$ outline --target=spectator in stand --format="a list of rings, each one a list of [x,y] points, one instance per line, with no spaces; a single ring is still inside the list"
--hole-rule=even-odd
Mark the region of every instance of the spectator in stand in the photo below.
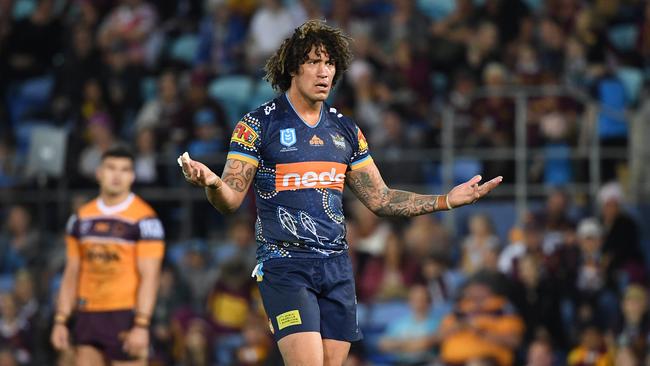
[[[20,319],[32,324],[37,325],[36,318],[39,314],[39,303],[36,294],[35,284],[31,273],[26,270],[20,270],[15,275],[14,292],[14,296],[17,308],[18,316]]]
[[[528,344],[540,337],[547,337],[555,347],[564,348],[567,344],[562,323],[559,292],[556,286],[549,279],[545,272],[544,267],[536,256],[528,254],[519,259],[519,275],[513,299],[526,326],[526,330],[524,334],[524,343]]]
[[[446,312],[450,309],[454,301],[458,296],[462,285],[466,278],[463,273],[450,266],[449,259],[445,256],[439,253],[428,254],[422,261],[421,266],[421,276],[430,294],[431,307],[434,312]]]
[[[636,364],[641,365],[646,355],[650,350],[650,345],[647,343],[650,336],[650,319],[648,315],[648,304],[647,302],[648,292],[647,288],[634,284],[627,287],[624,293],[621,306],[622,316],[612,333],[616,347],[629,350],[629,355],[637,362]]]
[[[2,346],[2,348],[0,348],[0,366],[19,366],[19,364],[14,351],[13,350],[9,348],[4,348],[7,346]]]
[[[242,332],[244,344],[237,349],[236,354],[237,364],[244,366],[257,366],[265,364],[265,359],[266,360],[271,348],[271,340],[268,334],[268,329],[266,325],[266,322],[261,319],[263,321],[255,321],[248,323]]]
[[[159,172],[159,168],[157,163],[156,150],[156,142],[153,130],[149,128],[143,128],[137,132],[135,144],[135,158],[134,162],[135,180],[136,185],[147,186],[151,186],[160,185]]]
[[[106,151],[118,144],[118,142],[113,133],[113,122],[109,115],[105,113],[100,112],[91,116],[88,122],[89,143],[80,154],[78,158],[78,170],[81,176],[94,183],[95,178],[96,168],[100,165],[101,157]]]
[[[571,350],[566,361],[568,366],[614,366],[613,361],[613,354],[612,350],[608,348],[601,331],[597,326],[591,325],[586,325],[581,334],[581,341],[575,348]]]
[[[405,299],[407,296],[408,288],[415,283],[420,270],[417,261],[404,250],[404,245],[401,241],[399,235],[393,232],[387,238],[384,252],[379,256],[370,258],[361,275],[358,290],[359,300],[368,302],[383,301],[399,299]]]
[[[100,74],[101,60],[93,42],[93,34],[91,29],[80,26],[75,26],[72,31],[72,44],[68,45],[64,54],[63,63],[55,69],[55,82],[53,91],[52,110],[55,117],[63,121],[68,118],[78,118],[77,114],[80,109],[83,95],[84,85],[87,81]]]
[[[249,268],[246,261],[240,258],[235,258],[222,264],[219,277],[213,286],[207,302],[207,309],[211,323],[216,335],[214,346],[215,358],[219,364],[233,364],[236,357],[236,350],[245,343],[243,332],[247,324],[254,323],[261,312],[261,299],[255,283],[250,280]]]
[[[552,366],[556,364],[554,359],[553,348],[551,344],[547,339],[543,338],[539,338],[531,342],[528,347],[527,352],[526,366]]]
[[[545,257],[542,246],[543,242],[543,230],[536,222],[531,221],[524,224],[522,240],[511,243],[503,249],[498,260],[498,268],[502,273],[515,280],[519,278],[519,270],[518,263],[521,258],[526,255],[533,255],[538,257],[544,264]]]
[[[4,136],[0,140],[0,188],[10,188],[18,184],[19,178],[19,170],[17,158],[14,150],[5,136],[9,136],[9,131],[4,132],[1,129],[0,131]]]
[[[455,305],[453,311],[443,319],[439,332],[441,340],[440,353],[442,362],[446,364],[466,364],[483,360],[490,360],[500,366],[509,366],[514,364],[514,352],[520,345],[525,327],[523,322],[507,299],[495,293],[489,284],[482,282],[478,274],[469,281],[462,293],[461,297]]]
[[[543,249],[545,254],[550,254],[556,251],[565,241],[565,232],[576,226],[573,220],[569,215],[569,195],[564,191],[560,189],[554,189],[548,194],[544,209],[534,214],[532,220],[538,221],[544,230],[544,238]]]
[[[254,226],[249,218],[245,216],[240,216],[232,219],[226,225],[228,229],[225,241],[218,244],[214,250],[214,255],[215,265],[219,266],[223,263],[238,258],[248,263],[251,268],[255,266],[255,261],[257,245],[256,244],[253,230]]]
[[[0,344],[9,346],[15,353],[16,359],[20,365],[29,364],[33,356],[32,341],[32,332],[31,325],[26,321],[19,317],[17,306],[15,299],[11,294],[5,293],[0,293]]]
[[[164,266],[161,271],[160,282],[157,299],[153,311],[151,319],[151,342],[154,348],[153,361],[167,365],[173,363],[173,336],[172,321],[174,313],[187,305],[186,301],[189,297],[186,285],[180,282],[173,268],[169,266]]]
[[[603,250],[603,233],[602,228],[596,219],[592,218],[582,219],[578,227],[577,233],[580,246],[580,259],[578,263],[576,283],[578,302],[576,312],[578,324],[588,322],[600,322],[599,326],[612,326],[615,320],[608,314],[616,314],[618,303],[615,284],[610,280],[613,276],[608,270],[611,259]]]
[[[153,37],[157,22],[157,12],[154,6],[143,0],[120,0],[118,5],[113,8],[103,21],[98,32],[98,38],[100,46],[105,50],[109,49],[117,43],[123,43],[126,48],[128,64],[139,65],[151,65],[155,62],[156,48],[156,39]]]
[[[364,273],[366,264],[372,258],[380,255],[384,252],[387,241],[393,230],[388,223],[377,216],[358,200],[354,200],[351,208],[353,219],[356,223],[356,244],[353,248],[357,263],[356,271],[358,275]]]
[[[404,240],[406,243],[406,249],[413,258],[425,258],[433,253],[451,258],[453,254],[450,234],[441,221],[434,216],[423,215],[410,219],[408,225],[404,230]]]
[[[379,349],[383,352],[393,356],[393,361],[400,365],[423,365],[434,360],[435,355],[432,348],[438,345],[440,340],[436,332],[440,323],[440,318],[431,311],[431,300],[430,293],[424,285],[415,285],[409,288],[408,300],[410,309],[409,313],[389,323],[388,327],[379,342]]]
[[[136,131],[144,128],[148,128],[154,131],[156,141],[165,142],[158,144],[158,152],[170,152],[174,154],[180,150],[179,145],[189,137],[187,129],[179,125],[179,115],[182,103],[176,73],[170,70],[166,70],[158,77],[158,94],[156,98],[148,102],[142,106],[137,115],[135,122]]]
[[[50,71],[53,65],[55,54],[60,51],[63,32],[63,28],[58,18],[53,15],[54,0],[42,0],[37,2],[35,9],[27,18],[17,21],[12,25],[3,51],[2,62],[7,64],[7,73],[9,80],[21,81],[32,77],[41,76]]]
[[[623,288],[626,282],[645,282],[644,257],[641,250],[639,240],[639,229],[637,223],[623,210],[623,194],[621,186],[617,183],[608,183],[602,187],[598,194],[598,201],[600,206],[604,231],[602,252],[609,257],[608,272],[614,276],[618,286]]]
[[[281,0],[263,0],[260,7],[256,10],[250,22],[249,29],[249,37],[246,49],[249,71],[255,73],[259,73],[260,67],[263,63],[281,44],[291,33],[296,25],[293,20],[290,13]]]
[[[461,263],[461,268],[465,275],[470,276],[482,269],[486,266],[491,267],[497,266],[488,264],[491,263],[496,264],[500,247],[499,240],[495,234],[491,219],[485,214],[474,214],[469,219],[469,233],[464,239],[461,245],[462,254]]]
[[[247,29],[244,18],[227,4],[220,1],[210,1],[208,9],[208,13],[201,22],[199,30],[199,44],[195,60],[195,67],[210,75],[225,75],[242,73],[244,62],[244,42],[247,35]]]
[[[209,97],[207,90],[207,85],[208,79],[205,73],[195,71],[191,75],[188,89],[183,100],[180,112],[177,115],[177,119],[175,122],[175,129],[184,129],[184,138],[179,141],[183,146],[192,135],[192,131],[191,124],[187,121],[192,121],[200,110],[210,110],[215,116],[218,126],[229,133],[232,129],[231,121],[228,121],[225,111],[222,105],[214,99]]]
[[[178,266],[178,272],[181,280],[189,286],[190,292],[190,299],[189,303],[192,309],[201,309],[203,308],[211,288],[215,282],[219,274],[219,269],[212,266],[209,249],[205,242],[198,239],[193,239],[189,244]]]
[[[194,116],[194,138],[190,140],[187,149],[189,155],[198,159],[207,160],[221,153],[225,153],[230,135],[230,129],[226,129],[226,124],[218,120],[216,115],[209,109],[205,108],[196,112]]]
[[[105,60],[102,71],[102,82],[106,89],[106,96],[112,117],[116,124],[116,132],[130,137],[133,124],[133,120],[139,106],[141,104],[140,81],[144,71],[143,67],[136,63],[129,63],[127,43],[115,42],[108,48],[104,50],[104,56]]]
[[[41,236],[40,230],[32,226],[32,217],[26,206],[14,205],[8,211],[5,226],[0,234],[0,274],[13,274],[18,270],[38,265]]]

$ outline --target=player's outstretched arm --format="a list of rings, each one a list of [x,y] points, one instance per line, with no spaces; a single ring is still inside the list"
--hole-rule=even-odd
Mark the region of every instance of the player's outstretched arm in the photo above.
[[[371,163],[364,167],[357,170],[349,171],[346,177],[346,183],[360,200],[372,211],[379,216],[415,216],[462,206],[472,203],[484,196],[501,183],[503,177],[499,176],[479,186],[482,177],[478,175],[468,181],[455,187],[447,195],[425,195],[404,191],[392,189],[386,186],[375,164]]]
[[[220,212],[224,214],[231,213],[239,208],[254,177],[257,169],[254,165],[240,160],[232,159],[227,159],[221,178],[202,163],[191,159],[189,156],[183,155],[181,159],[182,170],[186,180],[191,183],[205,188],[206,195],[209,202]]]

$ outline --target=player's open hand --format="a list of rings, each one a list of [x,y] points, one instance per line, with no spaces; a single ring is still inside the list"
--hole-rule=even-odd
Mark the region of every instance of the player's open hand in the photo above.
[[[487,182],[480,185],[479,184],[482,178],[480,175],[475,175],[472,179],[453,188],[448,194],[448,202],[452,209],[454,208],[473,203],[486,195],[495,188],[502,182],[503,177],[499,176]]]
[[[123,347],[124,352],[134,357],[138,358],[143,359],[147,358],[148,354],[149,344],[149,333],[148,329],[140,327],[134,327],[127,333],[124,340]]]
[[[188,153],[186,152],[178,158],[178,162],[182,169],[183,175],[188,182],[198,186],[205,187],[212,186],[210,187],[220,186],[222,183],[219,177],[204,164],[200,162],[191,159]]]
[[[50,340],[54,348],[58,351],[64,351],[70,348],[70,344],[69,331],[65,325],[61,324],[55,324],[52,330],[51,336]]]

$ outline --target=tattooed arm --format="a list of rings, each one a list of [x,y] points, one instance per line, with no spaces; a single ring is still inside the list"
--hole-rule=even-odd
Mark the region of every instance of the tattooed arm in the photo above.
[[[196,185],[204,187],[208,201],[220,212],[224,214],[233,212],[239,208],[249,188],[257,169],[254,165],[243,161],[228,158],[221,178],[202,163],[190,159],[182,161],[183,171],[186,176],[187,181]]]
[[[392,189],[386,186],[375,164],[372,163],[360,169],[349,171],[346,177],[346,183],[360,200],[372,211],[379,216],[415,216],[442,210],[446,210],[472,203],[484,196],[498,185],[502,181],[502,177],[495,178],[481,185],[477,184],[481,181],[481,176],[476,176],[466,182],[454,187],[447,195],[423,195],[410,192]]]

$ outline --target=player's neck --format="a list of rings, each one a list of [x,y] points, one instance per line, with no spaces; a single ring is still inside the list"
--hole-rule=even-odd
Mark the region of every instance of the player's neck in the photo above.
[[[319,121],[322,107],[323,103],[322,101],[311,101],[306,98],[295,88],[291,88],[287,91],[286,95],[289,101],[293,107],[296,113],[308,124],[312,126],[316,125]]]
[[[110,207],[111,206],[115,206],[120,204],[126,201],[129,197],[131,193],[130,191],[127,191],[122,193],[116,194],[110,194],[106,192],[100,192],[100,194],[99,198],[103,203],[105,205]]]

